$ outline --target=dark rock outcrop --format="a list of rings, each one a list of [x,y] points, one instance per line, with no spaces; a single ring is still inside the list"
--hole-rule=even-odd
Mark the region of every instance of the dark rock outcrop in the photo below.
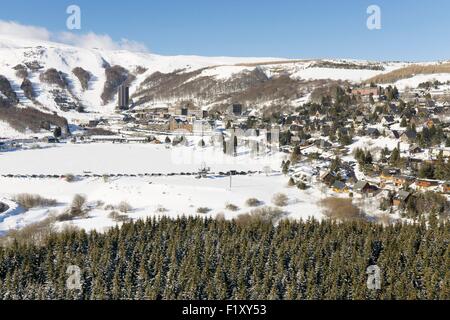
[[[11,84],[7,78],[3,76],[0,75],[0,107],[7,107],[9,106],[16,105],[19,101],[15,92],[12,88]]]
[[[114,97],[116,93],[119,86],[122,85],[128,85],[132,83],[135,79],[134,75],[130,74],[128,70],[118,65],[114,65],[116,66],[110,67],[105,69],[106,80],[104,85],[104,89],[101,96],[103,103],[106,104],[110,102]]]
[[[29,61],[31,62],[26,62],[24,63],[27,68],[34,72],[38,71],[44,68],[38,61]]]
[[[40,81],[46,83],[50,84],[57,85],[62,88],[66,88],[67,84],[63,74],[55,69],[51,68],[40,74]]]
[[[5,203],[0,202],[0,214],[7,211],[9,209],[8,205],[4,204]]]
[[[91,78],[91,73],[87,71],[80,67],[77,67],[72,70],[73,73],[78,79],[79,80],[83,90],[87,90],[89,87],[89,82]]]
[[[25,65],[21,64],[18,64],[12,69],[16,70],[16,76],[22,79],[24,79],[28,77],[28,69]]]
[[[28,99],[32,100],[35,98],[35,94],[32,83],[31,82],[29,79],[25,78],[22,83],[20,88],[23,90],[24,94]]]

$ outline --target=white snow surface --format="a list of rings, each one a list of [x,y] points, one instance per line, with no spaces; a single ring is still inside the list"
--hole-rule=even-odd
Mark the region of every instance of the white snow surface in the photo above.
[[[419,84],[423,83],[428,82],[428,81],[433,82],[436,80],[442,83],[446,83],[446,82],[450,81],[450,74],[441,73],[438,73],[434,74],[422,74],[416,75],[410,78],[404,79],[398,81],[393,84],[385,84],[382,86],[386,87],[390,85],[394,85],[400,90],[410,89],[414,89],[418,87]]]
[[[224,155],[221,148],[208,147],[203,149],[195,146],[185,147],[176,147],[167,149],[165,145],[143,144],[123,144],[103,143],[73,144],[69,143],[51,146],[39,149],[19,150],[14,152],[0,153],[0,173],[7,174],[82,174],[87,171],[96,174],[109,174],[169,173],[192,172],[197,171],[203,163],[209,166],[213,172],[232,170],[260,170],[267,165],[278,165],[281,154],[273,157],[251,159],[248,154],[239,155],[235,158]]]
[[[230,177],[211,174],[206,178],[198,179],[193,176],[130,177],[94,178],[84,178],[70,183],[63,179],[31,178],[0,178],[0,201],[10,204],[11,209],[0,216],[0,234],[43,220],[51,215],[60,215],[67,209],[76,193],[87,196],[91,209],[86,217],[67,222],[58,222],[57,226],[73,225],[88,230],[94,229],[103,231],[117,224],[108,216],[112,209],[105,209],[104,205],[116,206],[122,201],[128,202],[134,209],[126,215],[133,220],[162,215],[173,217],[184,215],[197,215],[207,217],[222,214],[228,219],[255,209],[245,205],[248,198],[256,198],[263,202],[263,206],[276,206],[271,202],[275,193],[285,193],[289,199],[288,206],[281,208],[288,218],[297,219],[322,218],[322,210],[317,202],[327,195],[315,188],[301,191],[294,187],[287,187],[288,178],[278,172],[281,160],[286,156],[280,153],[271,158],[263,160],[251,157],[243,152],[232,160],[226,161],[215,153],[212,147],[206,148],[203,157],[193,160],[201,151],[193,146],[172,148],[177,150],[167,149],[162,145],[140,144],[130,144],[126,145],[106,143],[102,144],[66,144],[52,148],[0,153],[0,173],[23,174],[39,173],[48,174],[81,173],[87,171],[94,173],[137,173],[152,172],[156,173],[183,172],[195,172],[205,163],[212,171],[227,170],[262,170],[269,164],[274,172],[232,177],[230,186]],[[28,211],[22,209],[13,203],[14,196],[22,193],[37,194],[45,198],[56,199],[59,204],[51,208],[35,208]],[[225,209],[227,202],[240,207],[236,212]],[[205,207],[211,210],[205,214],[197,213],[197,209]],[[96,206],[97,201],[103,201],[103,206]],[[183,161],[175,160],[180,158],[184,151]]]

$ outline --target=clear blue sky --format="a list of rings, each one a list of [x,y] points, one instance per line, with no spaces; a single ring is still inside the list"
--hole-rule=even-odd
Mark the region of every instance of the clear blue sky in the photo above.
[[[92,31],[101,34],[107,33],[114,39],[126,38],[145,43],[152,52],[166,55],[183,54],[242,56],[261,56],[299,58],[321,58],[326,57],[383,60],[438,60],[450,59],[450,1],[446,0],[314,0],[125,0],[70,0],[17,0],[11,1],[1,0],[0,20],[16,20],[22,24],[39,25],[55,32],[64,31],[67,16],[65,11],[68,4],[78,4],[82,10],[82,28],[81,33]],[[371,31],[366,28],[366,8],[372,4],[380,5],[382,12],[382,29]]]

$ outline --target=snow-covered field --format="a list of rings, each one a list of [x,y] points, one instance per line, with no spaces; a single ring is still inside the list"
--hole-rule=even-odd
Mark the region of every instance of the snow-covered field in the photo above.
[[[221,146],[203,148],[194,146],[184,147],[172,147],[168,148],[164,145],[144,144],[118,144],[106,143],[68,144],[59,144],[39,149],[22,150],[13,152],[0,153],[0,174],[81,174],[88,172],[95,174],[129,174],[197,172],[201,165],[205,164],[214,172],[233,170],[261,170],[268,165],[274,170],[280,168],[282,153],[271,157],[256,158],[245,152],[239,153],[237,157],[224,156]]]
[[[274,194],[280,192],[285,193],[289,198],[289,205],[282,208],[289,217],[306,219],[310,217],[321,218],[320,209],[317,205],[317,201],[321,199],[321,193],[313,190],[301,192],[296,188],[287,188],[285,176],[277,174],[270,176],[261,175],[247,176],[237,176],[233,177],[231,190],[228,177],[211,177],[204,179],[197,179],[193,177],[123,178],[112,179],[106,182],[99,178],[92,178],[77,182],[70,183],[60,180],[1,179],[1,193],[4,198],[10,198],[17,194],[23,193],[38,194],[45,198],[56,199],[60,204],[52,208],[35,209],[28,211],[14,209],[14,213],[0,220],[0,232],[19,228],[31,223],[45,219],[53,210],[56,214],[63,212],[76,194],[82,194],[86,196],[89,202],[95,206],[99,200],[104,204],[101,208],[95,208],[89,212],[88,218],[75,220],[69,223],[88,230],[93,229],[101,230],[116,224],[107,215],[113,210],[104,210],[105,206],[111,205],[116,206],[122,201],[127,201],[134,209],[128,214],[130,218],[137,219],[157,215],[165,215],[174,217],[184,215],[198,215],[214,217],[218,214],[223,214],[227,219],[253,210],[244,203],[250,198],[256,198],[264,203],[262,205],[275,206],[270,202]],[[227,202],[240,208],[236,211],[230,211],[226,209]],[[210,212],[206,214],[197,214],[197,208],[209,208]]]
[[[214,173],[198,180],[195,176],[126,177],[98,178],[84,178],[70,183],[62,179],[16,178],[0,178],[0,200],[11,208],[0,216],[0,233],[19,228],[47,218],[50,214],[59,215],[67,209],[76,194],[82,194],[87,198],[90,209],[87,217],[67,222],[59,222],[58,226],[70,224],[88,230],[95,229],[101,231],[118,223],[107,217],[112,210],[107,205],[117,206],[122,201],[129,203],[133,209],[126,215],[133,219],[163,215],[174,216],[187,215],[216,216],[221,213],[228,219],[255,209],[246,205],[246,199],[255,198],[262,202],[262,206],[276,206],[271,202],[275,193],[285,193],[288,197],[288,205],[282,208],[287,217],[296,219],[314,217],[319,219],[323,216],[318,201],[326,195],[316,188],[301,191],[294,187],[287,187],[288,178],[278,172],[280,163],[285,155],[280,153],[268,158],[253,158],[244,152],[235,157],[222,156],[222,150],[215,150],[211,147],[203,149],[192,146],[167,149],[164,145],[141,144],[106,144],[63,144],[50,148],[0,153],[0,174],[81,174],[88,171],[95,174],[114,173],[130,174],[149,173],[196,172],[205,163]],[[37,194],[45,198],[57,200],[58,204],[49,208],[37,208],[27,211],[11,202],[15,195],[23,193]],[[251,170],[262,171],[270,165],[274,172],[233,176],[231,186],[229,176],[218,175],[219,171],[235,170],[244,171]],[[237,206],[239,210],[231,211],[226,209],[227,203]],[[197,213],[198,208],[209,208],[208,214]]]
[[[416,75],[410,78],[404,79],[398,81],[393,84],[385,84],[382,86],[386,87],[390,85],[393,86],[395,85],[398,89],[403,91],[404,90],[414,88],[412,89],[416,88],[420,85],[418,84],[424,83],[430,81],[432,82],[437,81],[444,83],[445,83],[450,80],[450,74],[441,73],[437,74],[422,74]]]

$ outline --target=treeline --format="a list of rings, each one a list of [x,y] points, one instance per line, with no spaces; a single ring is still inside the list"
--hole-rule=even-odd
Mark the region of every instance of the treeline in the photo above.
[[[371,70],[384,71],[385,67],[381,64],[377,63],[368,63],[364,64],[347,62],[340,62],[324,61],[320,61],[315,63],[310,67],[315,68],[332,68],[337,69],[358,70]]]
[[[273,101],[277,101],[277,106],[289,107],[289,100],[301,98],[308,87],[314,86],[325,83],[325,81],[310,81],[296,80],[284,75],[277,77],[268,78],[266,74],[258,67],[252,71],[242,72],[226,80],[219,80],[209,76],[202,76],[202,72],[207,69],[202,69],[186,72],[179,70],[169,73],[155,72],[145,79],[140,88],[132,97],[138,105],[154,101],[169,99],[189,101],[195,105],[202,104],[215,104],[209,112],[224,112],[228,106],[230,101],[240,101],[246,105]],[[274,109],[271,105],[269,109],[271,114]],[[264,117],[268,116],[263,111]],[[281,111],[277,108],[277,112]]]
[[[124,224],[121,228],[116,227],[103,234],[80,231],[68,231],[50,235],[40,243],[28,244],[16,241],[0,249],[0,297],[4,299],[450,299],[449,244],[449,225],[436,223],[398,224],[386,227],[363,221],[342,223],[309,221],[305,222],[282,221],[276,226],[257,219],[233,221],[189,217],[175,220],[163,218]],[[381,290],[367,289],[367,267],[376,264],[381,270]],[[70,274],[66,273],[70,264],[80,267],[82,289],[69,290],[65,285]]]
[[[378,75],[365,81],[368,83],[374,82],[375,83],[393,83],[399,80],[413,77],[414,75],[423,74],[429,74],[446,73],[450,72],[450,63],[439,63],[441,64],[427,65],[422,65],[416,64],[404,67],[384,74]]]
[[[402,205],[405,210],[400,214],[404,217],[409,218],[416,219],[420,218],[424,216],[428,216],[428,219],[448,219],[450,215],[450,204],[447,200],[446,196],[433,192],[417,192],[408,200],[406,204]]]
[[[418,169],[418,174],[419,178],[429,179],[442,180],[446,180],[446,181],[450,180],[450,162],[445,160],[442,151],[441,151],[438,156],[435,162],[431,163],[429,162],[425,162],[421,165],[419,171]]]
[[[30,129],[33,132],[38,132],[43,129],[50,130],[51,126],[55,126],[60,127],[63,133],[66,134],[70,131],[69,130],[67,119],[66,119],[55,114],[45,113],[33,108],[28,107],[26,108],[18,108],[11,107],[7,108],[0,108],[0,120],[5,121],[14,129],[20,132],[25,132]]]

